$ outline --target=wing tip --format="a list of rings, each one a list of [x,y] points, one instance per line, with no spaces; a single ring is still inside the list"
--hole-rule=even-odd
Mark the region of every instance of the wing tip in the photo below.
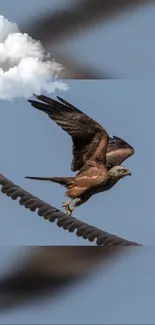
[[[40,96],[42,96],[34,93],[33,92],[33,96],[38,99],[40,99]]]
[[[60,96],[56,96],[57,99],[61,101],[62,100],[63,100]]]
[[[40,100],[40,95],[38,95],[34,93],[33,92],[33,96],[37,99]],[[28,102],[32,104],[34,101],[35,100],[28,99]]]
[[[33,100],[28,100],[28,102],[32,105],[33,104]]]
[[[113,139],[122,143],[123,144],[127,145],[126,146],[134,151],[134,148],[127,142],[121,138],[117,137],[118,136],[113,135],[112,139]]]

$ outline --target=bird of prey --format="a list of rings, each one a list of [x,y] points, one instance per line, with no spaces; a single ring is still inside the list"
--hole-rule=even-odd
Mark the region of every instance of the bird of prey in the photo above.
[[[40,180],[46,180],[61,184],[67,188],[65,195],[71,199],[67,202],[64,202],[63,205],[68,215],[72,215],[73,210],[84,203],[93,195],[97,193],[106,191],[110,189],[121,179],[126,176],[131,174],[130,170],[125,168],[120,164],[134,153],[134,149],[126,142],[122,139],[115,136],[110,137],[105,129],[98,123],[70,103],[57,96],[58,101],[43,95],[37,95],[33,95],[40,101],[28,100],[31,105],[37,109],[44,112],[64,130],[71,136],[73,144],[72,153],[73,151],[73,158],[71,166],[71,171],[78,171],[75,177],[32,177],[28,176],[25,178]],[[70,207],[73,200],[76,202]]]

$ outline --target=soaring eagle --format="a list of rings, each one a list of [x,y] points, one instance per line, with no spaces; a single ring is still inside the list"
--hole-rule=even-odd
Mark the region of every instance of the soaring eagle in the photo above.
[[[82,205],[85,202],[94,194],[108,190],[114,186],[121,178],[131,174],[131,171],[121,166],[122,162],[132,155],[134,154],[134,149],[126,142],[122,139],[115,136],[110,137],[105,129],[98,123],[71,104],[59,97],[56,98],[60,101],[57,101],[43,95],[37,95],[33,95],[40,101],[29,100],[32,106],[44,112],[72,137],[73,147],[73,158],[71,166],[71,171],[78,171],[75,177],[25,177],[31,179],[46,180],[61,184],[67,188],[66,195],[71,199],[67,202],[63,202],[63,206],[68,214],[71,215],[75,207]],[[70,205],[75,198],[75,202],[70,208]]]

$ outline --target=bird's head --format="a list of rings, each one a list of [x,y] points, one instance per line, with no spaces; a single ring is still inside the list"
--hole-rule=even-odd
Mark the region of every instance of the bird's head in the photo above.
[[[108,173],[108,177],[109,177],[113,179],[118,179],[118,180],[124,177],[129,175],[130,177],[131,175],[131,171],[122,166],[114,166],[114,167],[110,169]]]

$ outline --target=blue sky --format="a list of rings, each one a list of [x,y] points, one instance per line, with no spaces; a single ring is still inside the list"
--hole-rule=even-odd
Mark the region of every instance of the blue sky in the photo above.
[[[154,39],[155,19],[154,21],[155,6],[148,6],[148,10],[140,10],[132,16],[123,17],[116,22],[114,21],[101,28],[96,28],[82,36],[76,37],[76,40],[70,40],[65,46],[67,51],[72,53],[76,52],[79,60],[86,60],[99,68],[108,67],[110,71],[114,71],[127,78],[137,77],[139,80],[91,81],[74,81],[68,80],[71,89],[63,93],[56,93],[53,97],[60,95],[94,118],[107,129],[110,134],[122,137],[134,146],[136,154],[123,164],[132,171],[132,177],[123,179],[109,192],[95,196],[84,205],[75,210],[75,216],[91,224],[110,232],[146,245],[155,245],[154,186],[155,182],[154,169],[155,153],[154,148],[155,90],[155,80],[140,80],[140,78],[155,77],[154,59],[155,55]],[[115,323],[142,324],[155,322],[154,299],[155,294],[154,281],[155,268],[153,247],[128,249],[126,255],[117,259],[114,264],[102,269],[82,286],[77,287],[69,293],[63,295],[61,301],[55,300],[53,304],[49,301],[12,311],[5,315],[0,314],[0,323],[54,323],[58,324],[67,323]],[[55,176],[72,174],[69,168],[71,160],[71,139],[45,115],[36,111],[23,99],[19,99],[12,102],[0,101],[0,111],[1,173],[8,178],[35,195],[59,208],[65,197],[63,188],[56,184],[31,181],[24,179],[25,175]],[[18,252],[17,247],[7,248],[3,246],[40,245],[89,245],[89,242],[77,237],[38,217],[36,213],[32,213],[20,206],[17,202],[0,193],[1,216],[0,221],[0,243],[1,247],[0,262],[5,273],[8,268],[7,260],[12,261]],[[28,19],[47,6],[51,6],[51,1],[46,0],[14,2],[0,0],[1,14],[20,25]],[[53,7],[65,5],[66,1],[52,1]]]

